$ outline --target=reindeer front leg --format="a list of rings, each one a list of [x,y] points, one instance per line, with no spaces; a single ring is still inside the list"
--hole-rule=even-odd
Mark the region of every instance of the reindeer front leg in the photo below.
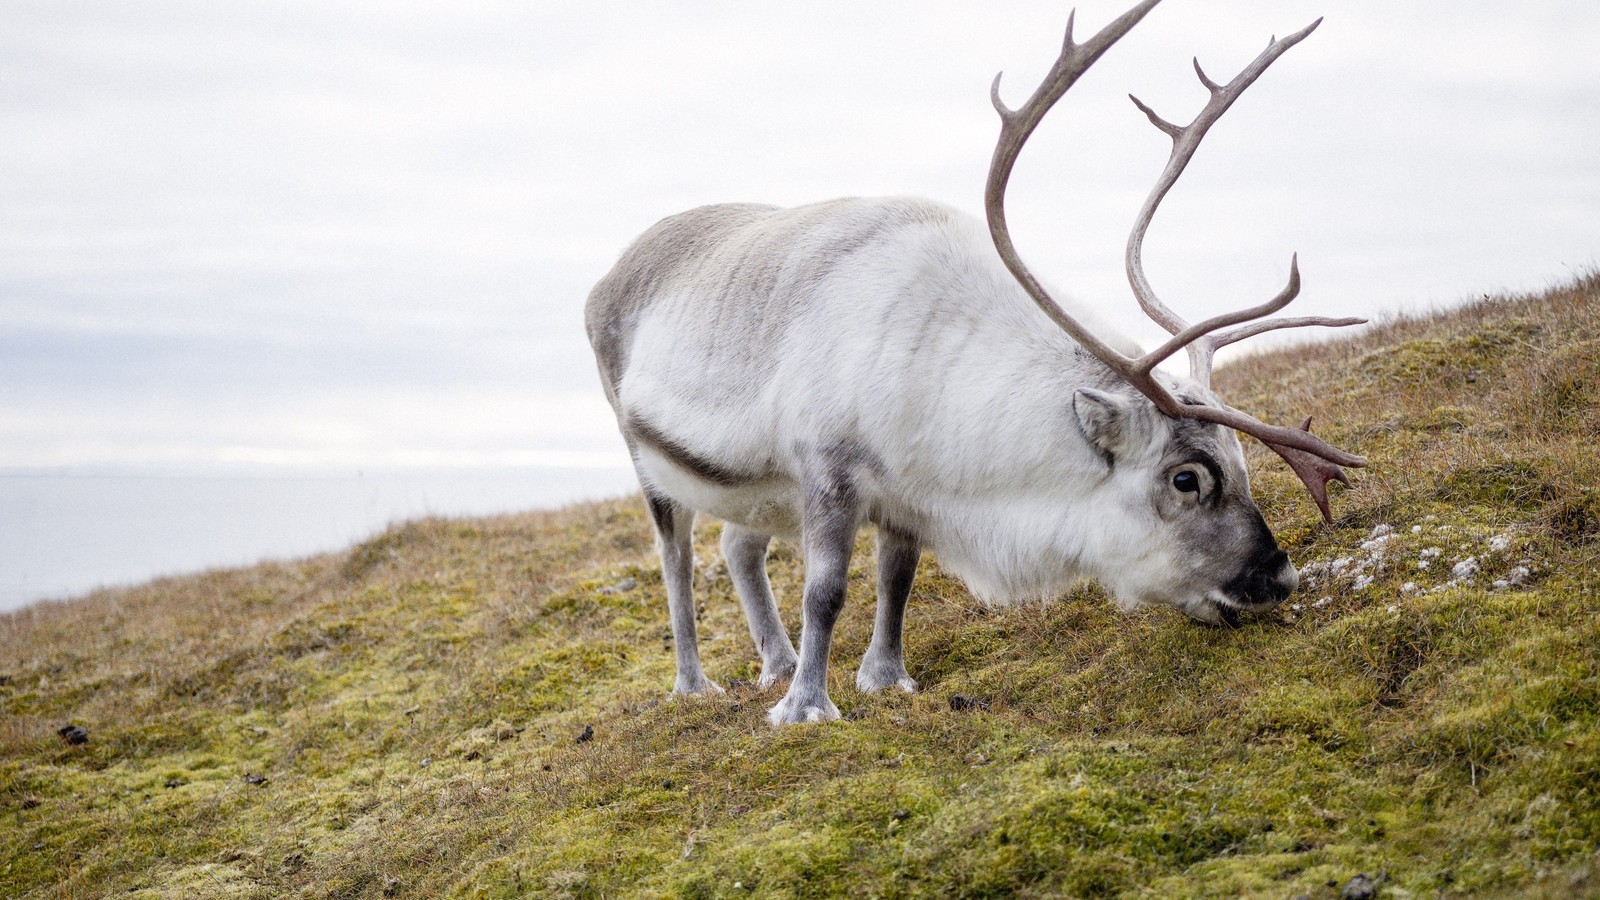
[[[860,502],[855,491],[841,475],[807,487],[802,519],[805,572],[802,607],[803,614],[798,666],[785,697],[768,711],[768,720],[773,726],[836,720],[841,716],[827,692],[827,667],[833,629],[846,600],[847,575],[855,536],[861,520]]]
[[[917,684],[908,674],[904,666],[902,637],[905,611],[921,553],[920,545],[915,538],[894,531],[880,525],[877,532],[878,585],[875,626],[869,647],[863,657],[856,679],[857,688],[866,692],[874,692],[895,685],[908,693],[916,692]]]

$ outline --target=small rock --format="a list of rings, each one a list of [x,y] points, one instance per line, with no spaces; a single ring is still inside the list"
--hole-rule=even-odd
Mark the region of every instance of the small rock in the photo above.
[[[1422,525],[1413,525],[1410,530],[1412,534],[1420,534],[1422,531]]]
[[[953,694],[948,700],[951,711],[986,710],[990,707],[988,701],[961,694]]]
[[[89,739],[89,734],[86,728],[75,724],[69,724],[57,730],[58,735],[70,745],[79,745],[87,743]]]
[[[247,772],[242,778],[247,784],[256,785],[262,785],[268,782],[268,777],[252,772]]]
[[[586,724],[585,729],[576,737],[576,743],[582,744],[591,741],[594,736],[594,731],[591,725]]]
[[[1341,900],[1374,900],[1378,894],[1378,884],[1364,873],[1358,873],[1347,882],[1342,889],[1340,896]]]
[[[187,782],[177,777],[166,779],[164,787],[168,789],[174,789],[184,786]]]
[[[419,762],[420,767],[426,768],[432,765],[433,760],[429,756],[428,758],[424,758]]]

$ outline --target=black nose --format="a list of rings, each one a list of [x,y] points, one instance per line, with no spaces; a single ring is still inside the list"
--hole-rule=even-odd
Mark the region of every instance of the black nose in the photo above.
[[[1295,586],[1296,580],[1286,552],[1274,545],[1271,549],[1255,558],[1247,568],[1224,586],[1225,592],[1245,606],[1259,608],[1275,606],[1287,598]]]

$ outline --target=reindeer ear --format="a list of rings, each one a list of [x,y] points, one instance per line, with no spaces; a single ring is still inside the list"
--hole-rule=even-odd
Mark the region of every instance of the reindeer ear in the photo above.
[[[1089,389],[1079,389],[1073,395],[1073,408],[1080,431],[1089,442],[1105,457],[1107,464],[1111,465],[1126,445],[1131,423],[1129,403],[1116,395]]]

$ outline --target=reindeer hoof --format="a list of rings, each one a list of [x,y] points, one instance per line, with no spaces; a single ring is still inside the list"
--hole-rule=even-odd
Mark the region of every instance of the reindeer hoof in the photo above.
[[[797,667],[797,660],[791,658],[784,661],[763,664],[761,673],[756,683],[758,689],[764,690],[792,677]]]
[[[875,693],[890,687],[896,687],[908,694],[915,693],[918,689],[918,683],[909,676],[902,664],[884,665],[874,665],[864,662],[857,675],[856,685],[859,690],[868,693]]]
[[[769,710],[768,721],[774,727],[796,724],[835,721],[841,718],[839,711],[825,694],[819,697],[798,698],[792,692]]]
[[[725,689],[709,679],[702,677],[697,680],[691,680],[679,679],[674,688],[673,694],[679,696],[692,696],[711,697],[725,694]]]

